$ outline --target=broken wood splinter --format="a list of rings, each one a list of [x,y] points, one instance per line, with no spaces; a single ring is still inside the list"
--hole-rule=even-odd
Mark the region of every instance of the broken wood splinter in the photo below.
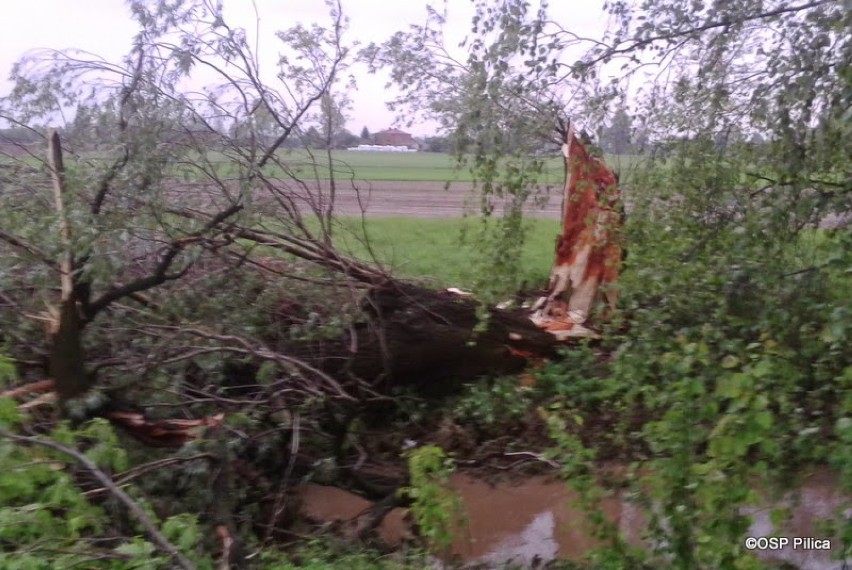
[[[602,292],[611,312],[616,308],[616,290],[614,284],[618,278],[622,259],[620,197],[616,176],[601,159],[591,155],[575,134],[573,123],[568,128],[562,149],[566,175],[561,234],[557,237],[555,263],[552,270],[546,294],[533,305],[531,319],[536,326],[552,334],[561,341],[573,338],[600,338],[599,334],[586,325]]]

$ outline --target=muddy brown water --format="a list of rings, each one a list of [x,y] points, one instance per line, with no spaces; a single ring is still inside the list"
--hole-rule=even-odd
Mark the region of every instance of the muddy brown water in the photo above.
[[[454,557],[466,564],[498,568],[509,562],[525,567],[557,559],[579,560],[596,545],[582,511],[576,505],[577,495],[563,482],[543,476],[530,477],[520,481],[493,484],[466,474],[454,474],[450,485],[463,504],[465,523],[457,532],[451,550]],[[845,516],[852,516],[851,499],[839,491],[836,475],[828,471],[820,471],[804,479],[798,490],[778,500],[745,509],[754,519],[747,536],[830,539],[830,550],[807,549],[803,543],[794,548],[792,542],[780,549],[755,551],[758,557],[767,562],[783,562],[804,570],[831,570],[843,568],[843,562],[834,559],[841,546],[837,539],[826,536],[820,521],[834,519],[839,509],[845,509]],[[341,489],[310,484],[301,488],[302,514],[317,524],[339,523],[344,534],[356,526],[356,520],[372,505],[369,501]],[[617,525],[623,537],[631,544],[641,547],[646,531],[647,520],[642,510],[623,496],[615,495],[603,503],[604,514]],[[379,536],[390,546],[398,545],[412,534],[404,509],[393,509],[378,530]],[[793,514],[782,528],[774,533],[769,514],[775,506],[788,506]]]

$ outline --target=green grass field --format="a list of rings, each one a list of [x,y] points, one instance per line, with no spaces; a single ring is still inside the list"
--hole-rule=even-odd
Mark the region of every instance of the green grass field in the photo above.
[[[374,258],[395,276],[424,281],[430,286],[437,288],[450,287],[471,288],[482,278],[477,273],[476,261],[481,255],[474,237],[483,222],[478,217],[435,219],[388,217],[367,218],[339,217],[335,229],[335,241],[344,253],[371,263]],[[560,229],[558,220],[528,217],[526,221],[528,230],[523,249],[520,271],[515,279],[516,287],[504,292],[509,296],[524,281],[531,287],[544,287],[554,260],[555,238]],[[840,238],[827,230],[819,229],[803,233],[792,247],[799,259],[798,263],[803,266],[824,264]],[[838,273],[837,278],[828,284],[835,299],[848,299],[852,291],[850,281]],[[370,250],[364,242],[365,232],[370,244]],[[465,229],[468,237],[462,238]]]
[[[389,218],[366,218],[362,229],[362,220],[357,218],[340,218],[336,239],[344,251],[360,259],[371,260],[372,256],[363,241],[365,230],[376,259],[396,276],[426,280],[436,287],[470,287],[477,281],[476,268],[472,261],[478,254],[473,237],[483,222],[475,218],[424,219],[387,217]],[[559,230],[558,221],[550,219],[531,218],[527,221],[529,230],[524,245],[521,273],[516,277],[518,286],[525,280],[532,286],[544,286],[554,259],[554,240]],[[464,228],[470,237],[461,240]]]
[[[308,151],[300,150],[281,150],[276,157],[284,163],[293,175],[306,179],[327,179],[331,170],[336,178],[377,181],[469,182],[473,180],[471,172],[465,167],[458,168],[453,157],[447,153],[413,152],[407,153],[387,152],[333,151],[331,169],[325,151]],[[541,183],[561,183],[563,179],[562,157],[554,156],[547,159]],[[628,156],[612,156],[605,159],[612,168],[624,172],[636,162],[636,158]],[[269,175],[282,176],[281,169],[271,165]],[[226,163],[225,157],[211,155],[211,160]],[[232,172],[219,172],[228,175],[236,174]]]
[[[295,176],[307,179],[327,179],[331,170],[337,178],[376,181],[469,182],[473,180],[471,172],[465,167],[458,168],[453,157],[445,153],[415,152],[369,152],[338,150],[332,151],[332,163],[330,169],[325,151],[315,151],[311,153],[301,150],[285,150],[278,153],[278,159],[287,164]],[[558,156],[547,160],[542,183],[556,183],[562,179],[562,161]]]
[[[338,177],[380,181],[472,181],[472,175],[466,167],[457,168],[454,157],[446,153],[414,152],[407,153],[383,152],[333,151],[332,156],[334,174]],[[292,164],[295,173],[306,178],[328,178],[327,158],[323,151],[317,151],[313,156],[313,161],[305,150],[290,150],[279,153],[279,159]],[[560,183],[563,179],[563,162],[561,156],[556,155],[546,160],[542,183]],[[624,171],[636,163],[636,157],[612,155],[604,158],[612,168]],[[313,164],[322,163],[315,169]]]
[[[455,159],[447,153],[419,152],[368,152],[341,150],[332,151],[332,163],[330,169],[325,151],[318,150],[309,152],[303,149],[288,149],[277,152],[277,158],[290,169],[288,173],[304,179],[328,179],[331,170],[338,179],[351,179],[370,181],[471,182],[474,178],[467,167],[457,167]],[[546,159],[543,177],[539,182],[545,184],[560,184],[563,180],[563,164],[561,156],[555,155]],[[206,157],[214,166],[219,176],[234,177],[239,174],[229,159],[222,152],[210,151]],[[637,161],[638,157],[613,155],[604,157],[609,166],[624,175]],[[189,159],[185,164],[175,166],[175,175],[188,181],[200,177]],[[83,152],[83,158],[96,162],[107,158],[107,154],[95,151]],[[31,157],[14,159],[0,155],[0,164],[17,160],[33,165],[37,162]],[[286,174],[277,165],[267,165],[267,175],[281,177]]]
[[[385,152],[332,151],[334,176],[346,178],[353,177],[360,180],[411,181],[470,181],[471,177],[469,171],[457,169],[452,158],[449,154],[417,152],[407,153]],[[279,159],[294,165],[294,173],[309,178],[328,178],[327,156],[320,150],[313,155],[313,162],[306,151],[296,150],[279,152]],[[320,163],[315,172],[312,162]]]

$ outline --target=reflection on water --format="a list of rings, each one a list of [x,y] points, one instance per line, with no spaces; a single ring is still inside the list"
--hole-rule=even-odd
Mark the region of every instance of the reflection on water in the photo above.
[[[465,562],[498,567],[508,561],[526,567],[555,559],[579,559],[595,546],[596,542],[587,531],[588,525],[581,511],[572,506],[577,497],[563,482],[544,477],[531,477],[515,483],[504,482],[494,485],[464,474],[455,474],[450,483],[464,505],[466,524],[457,533],[452,549],[453,555]],[[838,490],[836,476],[824,470],[807,478],[797,492],[775,502],[747,509],[754,521],[748,535],[757,537],[770,536],[828,538],[820,526],[820,521],[833,518],[839,508],[852,502]],[[343,490],[307,484],[302,491],[302,512],[316,522],[341,521],[343,533],[355,528],[357,519],[371,506],[369,502]],[[780,550],[760,552],[759,556],[766,561],[784,562],[806,570],[833,570],[843,568],[843,563],[832,559],[832,552],[837,552],[842,546],[834,541],[831,551],[794,549],[791,544]],[[617,496],[604,501],[603,510],[609,520],[616,522],[624,538],[634,545],[641,545],[647,521],[637,506]],[[402,509],[395,509],[378,529],[383,540],[390,545],[396,545],[410,534]],[[773,533],[770,518],[771,507],[788,506],[793,514],[781,531]],[[844,515],[852,516],[851,508]]]
[[[574,496],[563,482],[543,477],[531,477],[517,483],[501,483],[493,486],[486,482],[463,474],[456,474],[450,483],[462,500],[467,518],[466,528],[459,532],[452,551],[464,561],[489,562],[496,563],[510,560],[517,564],[530,564],[535,560],[547,561],[558,558],[579,559],[596,544],[586,531],[583,513],[569,505]],[[609,500],[603,506],[605,513],[611,519],[620,519],[621,503],[616,500]]]
[[[822,527],[824,521],[833,519],[842,507],[846,518],[852,517],[852,500],[840,492],[836,476],[826,470],[818,472],[807,478],[797,492],[767,506],[753,507],[745,511],[754,518],[749,534],[755,537],[776,536],[824,539],[829,538]],[[842,546],[835,538],[832,542],[830,551],[786,547],[781,550],[763,552],[761,558],[768,561],[783,561],[803,569],[814,570],[837,570],[844,568],[843,563],[831,558],[832,551],[836,554]],[[783,532],[773,533],[773,526],[770,518],[772,507],[790,507],[791,519],[785,524]],[[846,562],[852,566],[852,559]]]

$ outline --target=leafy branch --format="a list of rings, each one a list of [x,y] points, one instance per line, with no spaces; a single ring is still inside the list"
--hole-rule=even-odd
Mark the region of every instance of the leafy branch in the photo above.
[[[143,527],[155,546],[164,553],[173,558],[178,565],[185,570],[195,570],[196,566],[187,558],[171,543],[167,540],[144,510],[105,473],[92,461],[84,455],[76,450],[51,440],[28,436],[17,435],[4,429],[0,428],[0,437],[20,444],[43,447],[57,451],[74,459],[96,479],[117,499],[124,505]]]

